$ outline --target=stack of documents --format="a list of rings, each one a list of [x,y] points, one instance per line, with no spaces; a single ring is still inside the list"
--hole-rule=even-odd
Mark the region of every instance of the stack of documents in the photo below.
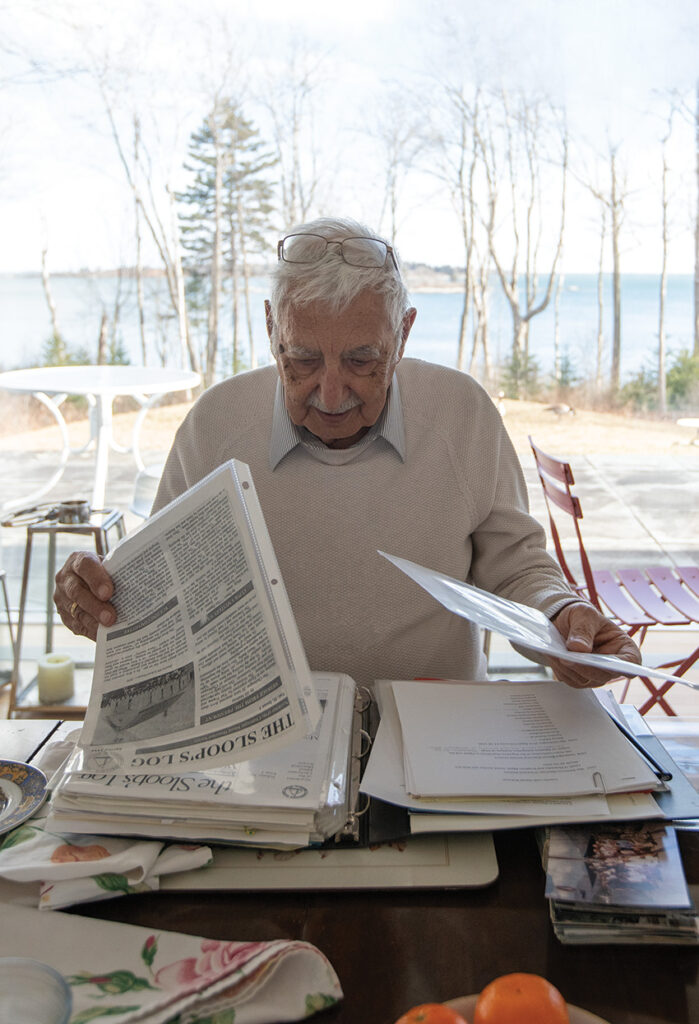
[[[696,914],[687,886],[674,829],[659,822],[641,822],[589,827],[569,826],[541,830],[542,861],[546,870],[546,889],[554,932],[561,942],[585,944],[611,943],[699,945],[699,930]]]
[[[52,783],[53,792],[47,828],[58,832],[141,836],[172,839],[238,843],[279,848],[297,848],[319,843],[341,831],[347,823],[351,803],[350,762],[357,723],[355,713],[355,684],[347,675],[314,673],[314,682],[322,713],[318,726],[301,740],[253,759],[196,771],[175,769],[153,773],[146,766],[126,771],[85,771],[84,750],[77,748]]]
[[[601,699],[596,691],[574,689],[554,680],[529,682],[449,682],[379,681],[376,691],[382,717],[360,788],[365,794],[408,809],[411,833],[469,831],[570,822],[657,818],[665,816],[657,800],[667,789],[667,777],[622,730],[623,716],[617,721],[611,711],[618,711],[608,693]],[[690,787],[688,815],[695,814],[699,798]]]

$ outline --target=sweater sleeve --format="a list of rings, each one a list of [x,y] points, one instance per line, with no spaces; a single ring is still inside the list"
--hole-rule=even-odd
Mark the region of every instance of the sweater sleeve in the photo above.
[[[472,536],[473,556],[471,574],[474,585],[498,595],[540,609],[550,618],[575,597],[556,562],[546,551],[546,537],[544,529],[529,513],[526,483],[517,455],[497,411],[488,400],[487,408],[483,410],[484,427],[490,443],[482,449],[489,452],[490,485],[483,489],[485,504],[480,509],[482,517]]]

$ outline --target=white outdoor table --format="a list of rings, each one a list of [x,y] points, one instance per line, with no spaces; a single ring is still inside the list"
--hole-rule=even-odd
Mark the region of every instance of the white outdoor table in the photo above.
[[[690,440],[689,444],[699,444],[699,417],[687,417],[676,420],[677,425],[687,427],[694,428],[697,432],[694,438]]]
[[[139,447],[140,430],[147,411],[166,394],[196,388],[201,381],[197,372],[159,367],[123,365],[83,365],[33,368],[0,373],[0,388],[17,393],[30,393],[47,407],[55,418],[62,436],[62,447],[59,466],[49,481],[39,489],[22,499],[23,504],[29,503],[49,491],[60,478],[70,455],[83,451],[94,442],[96,454],[91,504],[94,509],[103,509],[110,448],[121,452],[132,451],[139,471],[144,468]],[[90,438],[82,448],[71,449],[66,422],[59,407],[70,394],[87,397],[90,407]],[[112,410],[114,399],[120,396],[134,397],[141,407],[134,425],[130,449],[115,443],[112,432]]]

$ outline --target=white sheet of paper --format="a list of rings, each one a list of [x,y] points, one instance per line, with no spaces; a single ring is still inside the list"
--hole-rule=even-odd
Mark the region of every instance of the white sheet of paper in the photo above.
[[[526,683],[451,683],[402,681],[392,685],[402,733],[406,789],[409,794],[423,796],[565,796],[596,792],[609,793],[658,788],[658,781],[651,768],[619,731],[590,690],[574,689],[549,680]]]
[[[552,824],[563,824],[575,822],[582,822],[634,820],[663,817],[656,802],[649,793],[632,793],[630,794],[613,794],[608,797],[609,810],[607,816],[600,817],[593,815],[570,813],[557,818],[553,815],[543,814],[539,817],[514,814],[494,817],[488,814],[459,814],[453,815],[410,812],[410,828],[412,834],[427,834],[437,832],[468,832],[523,827],[535,827]]]
[[[569,651],[556,627],[543,613],[530,607],[495,595],[474,586],[434,571],[411,561],[379,551],[386,558],[429,593],[446,608],[456,614],[499,634],[520,645],[561,659],[602,669],[611,673],[631,677],[639,676],[675,682],[699,691],[699,683],[684,677],[678,677],[663,671],[640,665],[609,655],[591,654]]]
[[[406,791],[403,767],[402,743],[395,705],[390,700],[384,702],[382,715],[360,787],[362,793],[412,810],[428,812],[441,818],[447,816],[474,815],[481,819],[483,815],[511,816],[544,816],[565,820],[594,817],[602,819],[609,816],[608,799],[600,793],[571,797],[529,799],[525,798],[488,799],[484,798],[440,800],[423,800],[409,796]],[[479,828],[489,828],[491,825],[481,823]]]

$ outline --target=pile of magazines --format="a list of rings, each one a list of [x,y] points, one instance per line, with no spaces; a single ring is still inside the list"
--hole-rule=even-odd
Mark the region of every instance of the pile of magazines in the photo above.
[[[561,942],[569,944],[699,944],[698,920],[687,885],[674,829],[657,821],[644,821],[590,827],[558,826],[540,830],[539,837],[543,864],[546,870],[546,889],[554,932]]]
[[[358,730],[355,709],[355,684],[347,675],[314,673],[314,684],[322,711],[318,725],[303,738],[257,758],[199,770],[176,768],[155,774],[146,766],[121,772],[84,770],[84,752],[78,746],[52,783],[53,793],[47,827],[56,832],[132,836],[253,845],[289,849],[321,843],[345,829],[354,799],[351,761]]]

